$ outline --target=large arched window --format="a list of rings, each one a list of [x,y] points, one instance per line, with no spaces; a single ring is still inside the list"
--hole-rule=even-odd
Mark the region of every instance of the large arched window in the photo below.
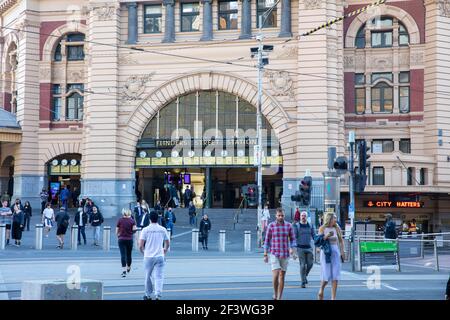
[[[67,89],[66,106],[66,120],[82,120],[83,114],[83,104],[84,98],[82,95],[84,87],[83,84],[70,84]]]
[[[365,37],[365,28],[366,24],[363,24],[358,31],[356,36],[355,43],[356,48],[365,48],[366,44]]]
[[[217,137],[227,137],[231,131],[237,138],[243,131],[256,130],[256,108],[246,101],[232,94],[220,91],[200,91],[181,96],[161,109],[157,114],[149,123],[143,134],[143,137],[159,139],[178,137],[182,137],[187,130],[192,138],[198,138],[203,136],[206,131]],[[263,118],[263,128],[270,128],[270,126],[265,118]]]
[[[371,92],[372,106],[372,113],[393,113],[393,89],[390,85],[385,82],[380,82],[373,87]]]
[[[85,35],[81,33],[69,33],[62,38],[55,49],[54,56],[54,61],[62,61],[63,56],[62,51],[64,46],[65,50],[65,54],[67,61],[80,61],[84,60],[85,55],[84,54],[84,47]]]
[[[394,18],[387,16],[383,16],[374,18],[370,21],[371,29],[370,40],[371,38],[371,48],[379,48],[392,47],[394,43],[394,29],[397,28],[398,32],[398,46],[405,46],[409,45],[409,35],[408,31],[402,22]],[[366,23],[361,26],[356,35],[355,42],[355,48],[361,49],[366,47],[366,41],[365,37]]]

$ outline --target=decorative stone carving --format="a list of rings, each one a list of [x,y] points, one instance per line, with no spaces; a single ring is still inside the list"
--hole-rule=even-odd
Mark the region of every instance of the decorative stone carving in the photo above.
[[[373,57],[371,60],[371,64],[372,68],[381,69],[381,70],[383,69],[392,68],[393,63],[391,57],[386,57],[382,58],[378,57]]]
[[[399,63],[401,67],[409,67],[410,61],[410,57],[409,53],[401,53],[399,56]]]
[[[98,7],[93,9],[94,13],[94,16],[96,16],[98,20],[103,21],[112,20],[114,15],[116,14],[116,12],[117,8],[114,6],[106,5],[102,7]]]
[[[270,84],[275,96],[289,96],[290,98],[294,98],[294,94],[292,89],[293,83],[292,79],[289,76],[288,72],[284,71],[276,71],[272,72],[266,72],[266,76],[269,78]]]
[[[139,64],[139,60],[135,58],[136,54],[129,53],[127,54],[123,54],[119,55],[118,61],[120,65],[128,65]]]
[[[123,86],[122,99],[125,100],[129,101],[138,100],[139,98],[145,90],[147,82],[149,82],[155,73],[156,72],[153,72],[147,75],[136,75],[130,76],[127,80],[126,84]]]
[[[357,55],[355,58],[355,69],[362,70],[360,69],[365,69],[366,59],[365,55]]]
[[[81,70],[77,71],[74,71],[70,73],[69,80],[70,82],[75,83],[84,82],[84,72]]]
[[[322,7],[322,0],[304,0],[304,7],[306,10],[319,9]]]
[[[440,15],[446,17],[450,17],[450,0],[443,0],[439,2]]]
[[[411,65],[420,65],[424,64],[424,52],[412,52],[410,56],[410,61]]]
[[[50,81],[51,75],[51,71],[50,67],[45,67],[41,66],[39,72],[39,77],[41,81],[46,80]]]
[[[282,58],[286,59],[291,58],[297,58],[298,54],[298,47],[296,46],[287,46],[283,48],[279,54],[278,53],[277,59],[282,59]]]
[[[355,61],[353,56],[344,56],[344,68],[347,69],[351,69],[355,67]]]

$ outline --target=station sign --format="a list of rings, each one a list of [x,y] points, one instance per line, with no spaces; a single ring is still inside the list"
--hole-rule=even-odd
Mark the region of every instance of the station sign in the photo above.
[[[375,200],[372,200],[368,201],[364,201],[364,207],[375,208],[421,208],[424,206],[424,202],[416,201],[389,201]]]

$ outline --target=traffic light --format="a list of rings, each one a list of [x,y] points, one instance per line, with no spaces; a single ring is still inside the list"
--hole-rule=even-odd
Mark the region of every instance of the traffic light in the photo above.
[[[354,189],[356,193],[363,193],[366,185],[367,175],[363,175],[359,173],[355,173],[354,180]]]
[[[368,166],[367,161],[370,157],[371,156],[367,153],[370,149],[370,147],[368,147],[365,140],[361,140],[359,143],[359,170],[361,175],[366,175],[366,167]]]
[[[296,191],[295,195],[292,195],[291,197],[291,201],[298,202],[302,202],[302,198],[303,200],[302,196],[299,191]]]
[[[344,156],[339,156],[341,157],[337,157],[333,165],[334,169],[339,170],[347,170],[348,168],[348,161],[346,157]]]
[[[257,186],[255,185],[248,185],[247,188],[246,194],[247,202],[249,206],[257,206],[258,202],[258,193]]]
[[[302,205],[307,206],[309,206],[311,197],[311,193],[312,179],[310,176],[305,176],[303,180],[301,182],[300,188],[300,192],[302,200]]]

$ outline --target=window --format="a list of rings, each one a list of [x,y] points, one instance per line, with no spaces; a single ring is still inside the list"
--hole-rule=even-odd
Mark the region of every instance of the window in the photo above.
[[[399,82],[402,83],[409,83],[410,81],[410,72],[400,72],[399,77]]]
[[[392,31],[385,31],[377,32],[373,31],[371,35],[372,39],[372,46],[373,48],[382,47],[391,47],[392,45]]]
[[[374,87],[373,87],[371,92],[372,96],[372,113],[392,113],[393,109],[393,88],[384,82],[380,82]]]
[[[372,143],[372,153],[389,153],[394,151],[394,145],[393,140],[373,140]]]
[[[51,117],[51,121],[59,121],[61,116],[61,102],[62,98],[61,93],[61,86],[58,84],[53,84],[52,87],[52,104]]]
[[[68,61],[80,61],[85,59],[84,50],[84,45],[85,35],[81,33],[71,33],[63,37],[60,42],[55,49],[54,57],[54,61],[62,61],[62,43],[64,44]]]
[[[84,60],[84,46],[82,45],[78,45],[76,46],[68,46],[67,49],[67,60],[70,61],[75,61]]]
[[[68,95],[66,99],[66,120],[82,120],[83,114],[83,106],[84,98],[81,93],[83,93],[84,89],[84,84],[68,84],[67,89],[67,93]]]
[[[54,61],[61,61],[62,59],[61,48],[61,44],[58,44],[55,50],[54,59]]]
[[[227,30],[238,29],[238,1],[220,1],[219,4],[219,15],[218,13],[219,20],[218,22],[219,30]]]
[[[391,83],[393,80],[393,74],[391,73],[373,73],[372,76],[372,83],[376,82],[379,79],[385,79],[390,81]]]
[[[199,3],[182,3],[181,6],[181,31],[184,32],[199,31],[200,23],[199,10],[200,8]]]
[[[365,83],[365,75],[363,74],[355,74],[355,84],[358,85],[364,85]]]
[[[409,113],[410,109],[410,87],[408,86],[401,86],[403,87],[399,87],[399,101],[400,105],[399,107],[400,113]]]
[[[373,167],[373,185],[385,185],[384,167]]]
[[[384,16],[374,18],[372,21],[372,25],[377,29],[388,28],[393,26],[393,19],[389,17]]]
[[[266,13],[273,7],[276,2],[272,0],[257,0],[257,28],[261,27],[260,26],[260,16],[263,24],[261,28],[277,27],[277,10],[276,6],[269,12],[271,13]]]
[[[427,170],[426,168],[421,168],[420,171],[420,181],[419,179],[420,185],[424,185],[426,184],[426,180]]]
[[[161,5],[148,5],[144,6],[144,33],[160,33],[161,31],[162,17],[162,9]]]
[[[365,34],[365,25],[366,27],[365,23],[358,31],[357,35],[356,36],[355,44],[356,48],[365,48],[366,43]]]
[[[411,140],[409,139],[400,139],[399,146],[399,150],[404,153],[411,153]]]
[[[365,113],[366,97],[365,92],[365,88],[356,88],[355,91],[355,110],[357,114],[363,114]]]
[[[409,35],[407,30],[403,24],[399,22],[399,38],[398,43],[399,41],[399,46],[405,46],[409,45]]]
[[[414,185],[414,179],[415,181],[414,176],[415,168],[411,167],[408,167],[407,170],[407,185]]]

